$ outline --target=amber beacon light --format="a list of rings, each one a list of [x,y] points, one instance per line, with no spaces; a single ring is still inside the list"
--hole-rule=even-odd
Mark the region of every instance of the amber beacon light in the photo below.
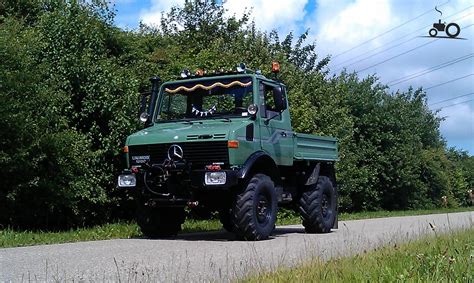
[[[275,61],[273,61],[272,64],[272,73],[279,73],[280,71],[280,66],[279,62]]]

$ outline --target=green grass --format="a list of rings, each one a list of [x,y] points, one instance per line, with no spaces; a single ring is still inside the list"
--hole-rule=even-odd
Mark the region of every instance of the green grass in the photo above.
[[[404,244],[386,247],[366,253],[351,257],[330,260],[326,262],[316,258],[296,268],[283,268],[271,273],[265,273],[243,280],[247,282],[473,282],[474,278],[474,229],[470,229],[446,235],[434,236]]]
[[[339,213],[339,221],[354,220],[367,219],[371,218],[394,217],[420,215],[435,214],[450,213],[470,211],[474,211],[474,207],[461,207],[457,208],[441,208],[437,209],[417,210],[395,211],[368,211],[352,213]],[[299,217],[296,213],[287,210],[283,210],[283,212],[278,215],[277,225],[285,225],[298,224],[301,222]]]
[[[72,229],[67,231],[55,232],[33,231],[17,231],[10,229],[6,229],[0,230],[0,248],[27,246],[42,244],[52,244],[72,242],[100,240],[135,238],[143,236],[137,224],[133,222],[118,222],[120,223],[106,224],[88,228]],[[182,232],[186,233],[204,231],[211,231],[220,230],[222,226],[218,220],[187,220],[182,227]]]
[[[51,244],[84,241],[142,237],[142,235],[137,225],[132,222],[122,222],[118,223],[108,224],[86,228],[74,229],[67,231],[56,232],[36,231],[18,231],[10,229],[6,229],[0,230],[0,248],[26,246],[45,244]],[[344,213],[340,214],[339,220],[349,220],[383,217],[416,215],[468,211],[473,211],[474,207],[470,208],[445,209],[431,210],[399,211],[387,212],[389,211],[366,212],[354,213],[350,214]],[[187,220],[183,225],[183,233],[206,231],[214,231],[222,229],[219,220],[214,219],[212,220]],[[299,216],[291,211],[282,209],[279,214],[278,218],[277,225],[298,224],[301,222]]]

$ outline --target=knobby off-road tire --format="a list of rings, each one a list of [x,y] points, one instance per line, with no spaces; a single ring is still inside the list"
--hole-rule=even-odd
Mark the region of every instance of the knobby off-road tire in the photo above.
[[[331,181],[327,176],[320,176],[316,184],[312,185],[309,191],[304,192],[300,200],[300,206],[299,208],[302,219],[302,223],[307,233],[329,233],[334,224],[336,217],[336,199],[335,190]]]
[[[137,208],[137,222],[143,234],[147,237],[152,238],[169,237],[177,235],[178,232],[181,231],[181,224],[184,223],[185,217],[185,212],[183,208],[177,208],[173,207],[169,208],[157,208],[151,207],[141,204],[139,204]]]
[[[268,238],[274,230],[276,220],[277,208],[277,199],[273,181],[267,176],[263,174],[256,174],[249,182],[244,192],[238,195],[232,212],[232,216],[233,230],[239,239],[248,240],[263,240]]]

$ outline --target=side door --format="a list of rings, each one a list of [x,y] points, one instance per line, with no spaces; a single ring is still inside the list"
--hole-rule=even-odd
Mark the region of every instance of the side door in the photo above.
[[[292,133],[288,106],[286,96],[286,88],[282,85],[274,82],[260,81],[259,84],[259,107],[261,110],[259,114],[260,140],[262,149],[271,155],[274,159],[277,165],[284,165],[291,166],[293,162],[294,147],[293,146],[293,131]]]

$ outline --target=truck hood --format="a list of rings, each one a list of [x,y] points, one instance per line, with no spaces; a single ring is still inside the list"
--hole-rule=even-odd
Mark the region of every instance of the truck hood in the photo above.
[[[192,124],[183,122],[161,123],[156,123],[150,127],[137,132],[129,136],[127,139],[126,145],[136,145],[162,143],[174,143],[198,141],[228,140],[230,135],[236,130],[253,122],[248,119],[234,119],[230,122],[219,120],[193,121]]]

